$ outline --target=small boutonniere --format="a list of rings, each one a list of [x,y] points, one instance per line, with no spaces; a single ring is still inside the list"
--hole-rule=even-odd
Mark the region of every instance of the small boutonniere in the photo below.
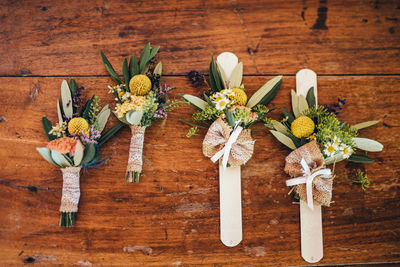
[[[71,79],[69,83],[65,80],[62,81],[61,88],[61,103],[57,100],[58,123],[53,127],[51,123],[46,117],[42,117],[42,122],[45,133],[49,141],[46,147],[37,148],[38,152],[49,162],[61,169],[63,176],[63,184],[61,204],[60,208],[61,216],[59,225],[69,227],[74,225],[80,196],[80,172],[82,168],[89,168],[97,166],[108,159],[100,161],[101,155],[99,151],[100,146],[115,134],[120,128],[118,125],[113,127],[103,135],[102,133],[108,120],[111,111],[107,105],[100,109],[99,98],[94,95],[85,103],[82,98],[84,87],[78,87],[74,79]]]
[[[128,164],[125,177],[127,182],[138,182],[142,171],[142,160],[144,137],[145,129],[151,125],[153,121],[167,118],[167,114],[172,108],[174,102],[167,99],[167,93],[175,88],[161,83],[162,69],[162,63],[155,64],[159,47],[151,47],[149,42],[142,50],[139,60],[135,56],[131,56],[129,62],[125,57],[122,66],[123,77],[120,77],[115,71],[103,52],[100,53],[105,67],[117,85],[113,86],[109,86],[110,93],[114,95],[116,103],[114,113],[119,120],[125,125],[130,127],[132,134],[129,151]]]

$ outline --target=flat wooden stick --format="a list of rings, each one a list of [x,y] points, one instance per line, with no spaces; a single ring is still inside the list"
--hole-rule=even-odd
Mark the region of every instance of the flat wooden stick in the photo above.
[[[242,214],[241,191],[241,167],[228,167],[224,169],[220,161],[219,166],[219,182],[220,204],[220,239],[225,246],[233,247],[237,245],[242,241]],[[223,69],[228,79],[230,76],[233,69],[238,62],[238,58],[233,53],[225,52],[218,56],[217,60],[219,64]]]
[[[220,239],[225,246],[232,247],[238,245],[242,239],[242,214],[241,191],[241,171],[240,167],[229,167],[224,170],[222,164],[219,164],[219,176],[220,210]]]
[[[300,201],[301,246],[301,254],[304,260],[310,263],[315,263],[319,261],[323,258],[323,245],[322,222],[321,205],[314,205],[314,210],[310,209],[305,201],[301,200]],[[296,73],[296,88],[297,94],[306,96],[308,91],[312,87],[314,87],[314,93],[317,106],[317,77],[316,73],[308,69],[303,69]]]

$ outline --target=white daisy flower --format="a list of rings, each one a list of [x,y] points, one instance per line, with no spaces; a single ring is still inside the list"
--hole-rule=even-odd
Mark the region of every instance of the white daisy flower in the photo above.
[[[343,157],[346,158],[346,159],[350,157],[353,152],[353,150],[350,146],[346,146],[346,145],[342,147]]]
[[[231,90],[233,89],[225,89],[220,92],[228,97],[228,98],[233,97],[234,97],[235,93]]]
[[[339,147],[341,143],[341,140],[336,136],[334,136],[333,143],[337,146]]]
[[[220,100],[216,102],[215,108],[218,110],[224,110],[227,106],[229,104],[229,100],[225,98],[224,98],[220,99]]]
[[[325,150],[323,151],[325,155],[329,157],[334,155],[337,150],[338,150],[338,146],[333,142],[329,142],[331,143],[326,143],[325,146]]]

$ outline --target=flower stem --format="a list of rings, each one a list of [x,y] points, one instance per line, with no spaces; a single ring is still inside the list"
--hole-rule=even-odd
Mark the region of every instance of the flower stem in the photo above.
[[[61,212],[60,219],[60,226],[63,227],[71,227],[75,225],[75,220],[76,212]]]

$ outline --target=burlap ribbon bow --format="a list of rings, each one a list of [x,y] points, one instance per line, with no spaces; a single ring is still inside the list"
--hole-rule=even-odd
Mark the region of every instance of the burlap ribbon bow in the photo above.
[[[290,153],[286,158],[286,162],[284,170],[287,173],[292,177],[298,177],[287,181],[288,186],[289,185],[297,184],[295,190],[299,195],[302,200],[307,201],[310,208],[313,208],[313,205],[322,205],[329,206],[332,198],[332,190],[333,178],[334,178],[329,169],[325,169],[324,158],[316,141],[315,140],[306,144]],[[311,187],[310,185],[312,191],[307,192],[307,187],[306,182],[302,183],[293,183],[296,179],[300,180],[301,179],[307,180],[312,182]],[[311,195],[314,201],[308,201],[307,195]]]
[[[236,139],[232,144],[229,144],[228,141],[231,136],[233,128],[226,123],[221,117],[212,124],[208,130],[203,142],[203,154],[208,157],[212,158],[215,154],[219,152],[227,146],[229,146],[229,153],[228,162],[230,166],[239,166],[245,164],[251,157],[253,153],[254,149],[254,141],[251,137],[251,131],[248,129],[241,130]]]

